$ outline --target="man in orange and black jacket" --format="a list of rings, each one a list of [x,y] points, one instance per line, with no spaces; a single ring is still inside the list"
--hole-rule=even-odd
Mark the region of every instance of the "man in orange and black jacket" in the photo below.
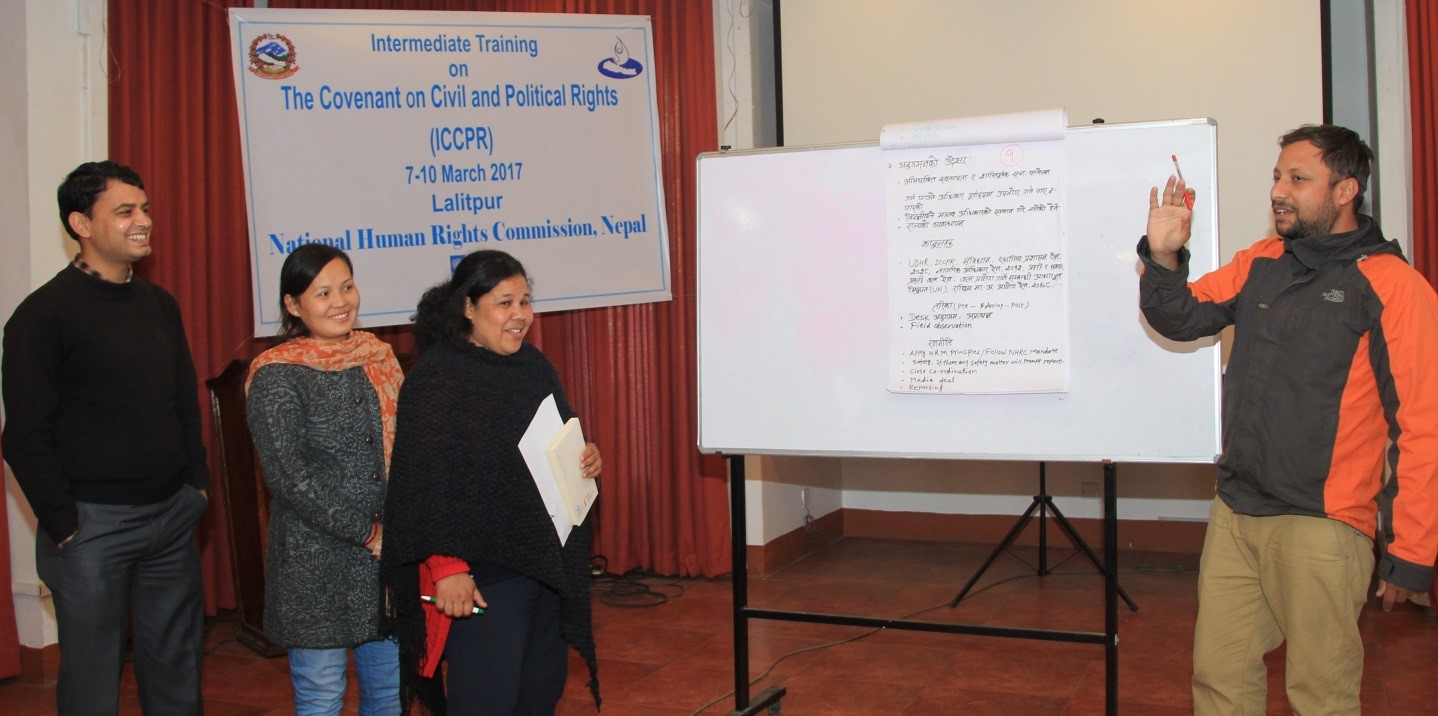
[[[1264,713],[1266,694],[1265,654],[1287,640],[1286,691],[1295,713],[1358,713],[1363,651],[1357,623],[1372,576],[1377,507],[1386,458],[1398,489],[1393,508],[1393,538],[1378,569],[1383,610],[1431,586],[1438,545],[1438,375],[1425,360],[1438,350],[1438,297],[1371,218],[1359,214],[1373,153],[1353,131],[1329,125],[1307,125],[1282,136],[1270,197],[1277,236],[1257,242],[1221,268],[1188,283],[1188,251],[1194,195],[1179,179],[1151,191],[1147,234],[1137,247],[1145,268],[1140,281],[1140,305],[1152,328],[1171,339],[1192,340],[1235,326],[1223,390],[1222,454],[1200,570],[1192,687],[1196,713]]]

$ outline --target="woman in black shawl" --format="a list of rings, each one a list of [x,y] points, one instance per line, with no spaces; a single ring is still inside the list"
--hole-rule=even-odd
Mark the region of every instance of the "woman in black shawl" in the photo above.
[[[422,296],[415,319],[416,344],[422,354],[408,374],[399,398],[397,431],[385,510],[384,574],[392,590],[401,650],[401,688],[406,705],[417,700],[428,712],[463,714],[552,714],[565,687],[568,645],[576,649],[590,668],[590,692],[599,701],[589,595],[590,525],[578,525],[562,545],[517,444],[542,400],[553,394],[562,420],[574,416],[554,368],[538,349],[523,340],[533,320],[529,279],[521,263],[502,251],[484,250],[465,256],[449,281],[433,287]],[[589,443],[580,461],[585,477],[598,476],[602,464],[597,448]],[[440,660],[447,662],[447,690],[441,680]]]

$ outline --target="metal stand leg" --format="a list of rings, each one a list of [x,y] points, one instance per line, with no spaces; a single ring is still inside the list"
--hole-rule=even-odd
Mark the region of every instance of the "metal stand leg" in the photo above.
[[[1072,544],[1084,554],[1100,573],[1105,573],[1104,565],[1054,503],[1046,488],[1046,462],[1040,461],[1039,466],[1039,494],[1035,495],[1029,506],[999,544],[988,556],[984,562],[948,605],[954,608],[969,592],[1000,554],[1009,549],[1038,510],[1040,522],[1038,576],[1045,576],[1051,573],[1047,564],[1047,536],[1045,514],[1051,510],[1056,522]],[[1138,606],[1121,587],[1117,587],[1118,593],[1132,611],[1138,611]],[[1111,496],[1106,493],[1105,501]]]
[[[1116,464],[1106,459],[1103,464],[1104,482],[1103,514],[1105,559],[1101,569],[1105,578],[1105,637],[1106,715],[1116,716],[1118,695],[1118,626],[1117,595],[1121,594],[1132,610],[1138,609],[1118,585],[1117,576],[1118,567],[1116,489]]]
[[[748,632],[746,514],[744,456],[727,456],[729,462],[731,510],[731,556],[733,568],[732,590],[733,608],[735,687],[735,709],[730,712],[730,716],[750,716],[766,709],[776,714],[780,709],[780,700],[786,693],[785,687],[771,687],[763,691],[751,703],[748,680],[749,668],[748,648]]]

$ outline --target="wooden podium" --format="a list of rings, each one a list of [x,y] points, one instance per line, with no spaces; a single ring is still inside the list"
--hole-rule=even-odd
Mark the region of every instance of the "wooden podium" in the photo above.
[[[270,495],[262,477],[247,421],[244,386],[250,360],[233,360],[220,375],[206,381],[211,398],[220,468],[220,487],[224,495],[240,624],[236,640],[265,657],[275,657],[286,654],[286,648],[272,640],[262,630],[265,601],[265,576]]]

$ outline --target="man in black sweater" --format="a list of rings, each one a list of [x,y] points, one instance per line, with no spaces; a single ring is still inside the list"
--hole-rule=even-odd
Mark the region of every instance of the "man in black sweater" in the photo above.
[[[196,374],[174,297],[133,273],[133,265],[150,254],[152,225],[143,184],[133,169],[107,161],[83,164],[68,175],[58,190],[60,218],[81,249],[74,261],[23,301],[5,325],[0,370],[6,414],[3,451],[40,524],[36,545],[37,572],[52,592],[58,622],[61,659],[57,697],[59,714],[116,714],[128,623],[132,629],[134,667],[145,714],[199,714],[203,605],[198,555],[193,532],[207,505],[208,471],[201,439]]]

